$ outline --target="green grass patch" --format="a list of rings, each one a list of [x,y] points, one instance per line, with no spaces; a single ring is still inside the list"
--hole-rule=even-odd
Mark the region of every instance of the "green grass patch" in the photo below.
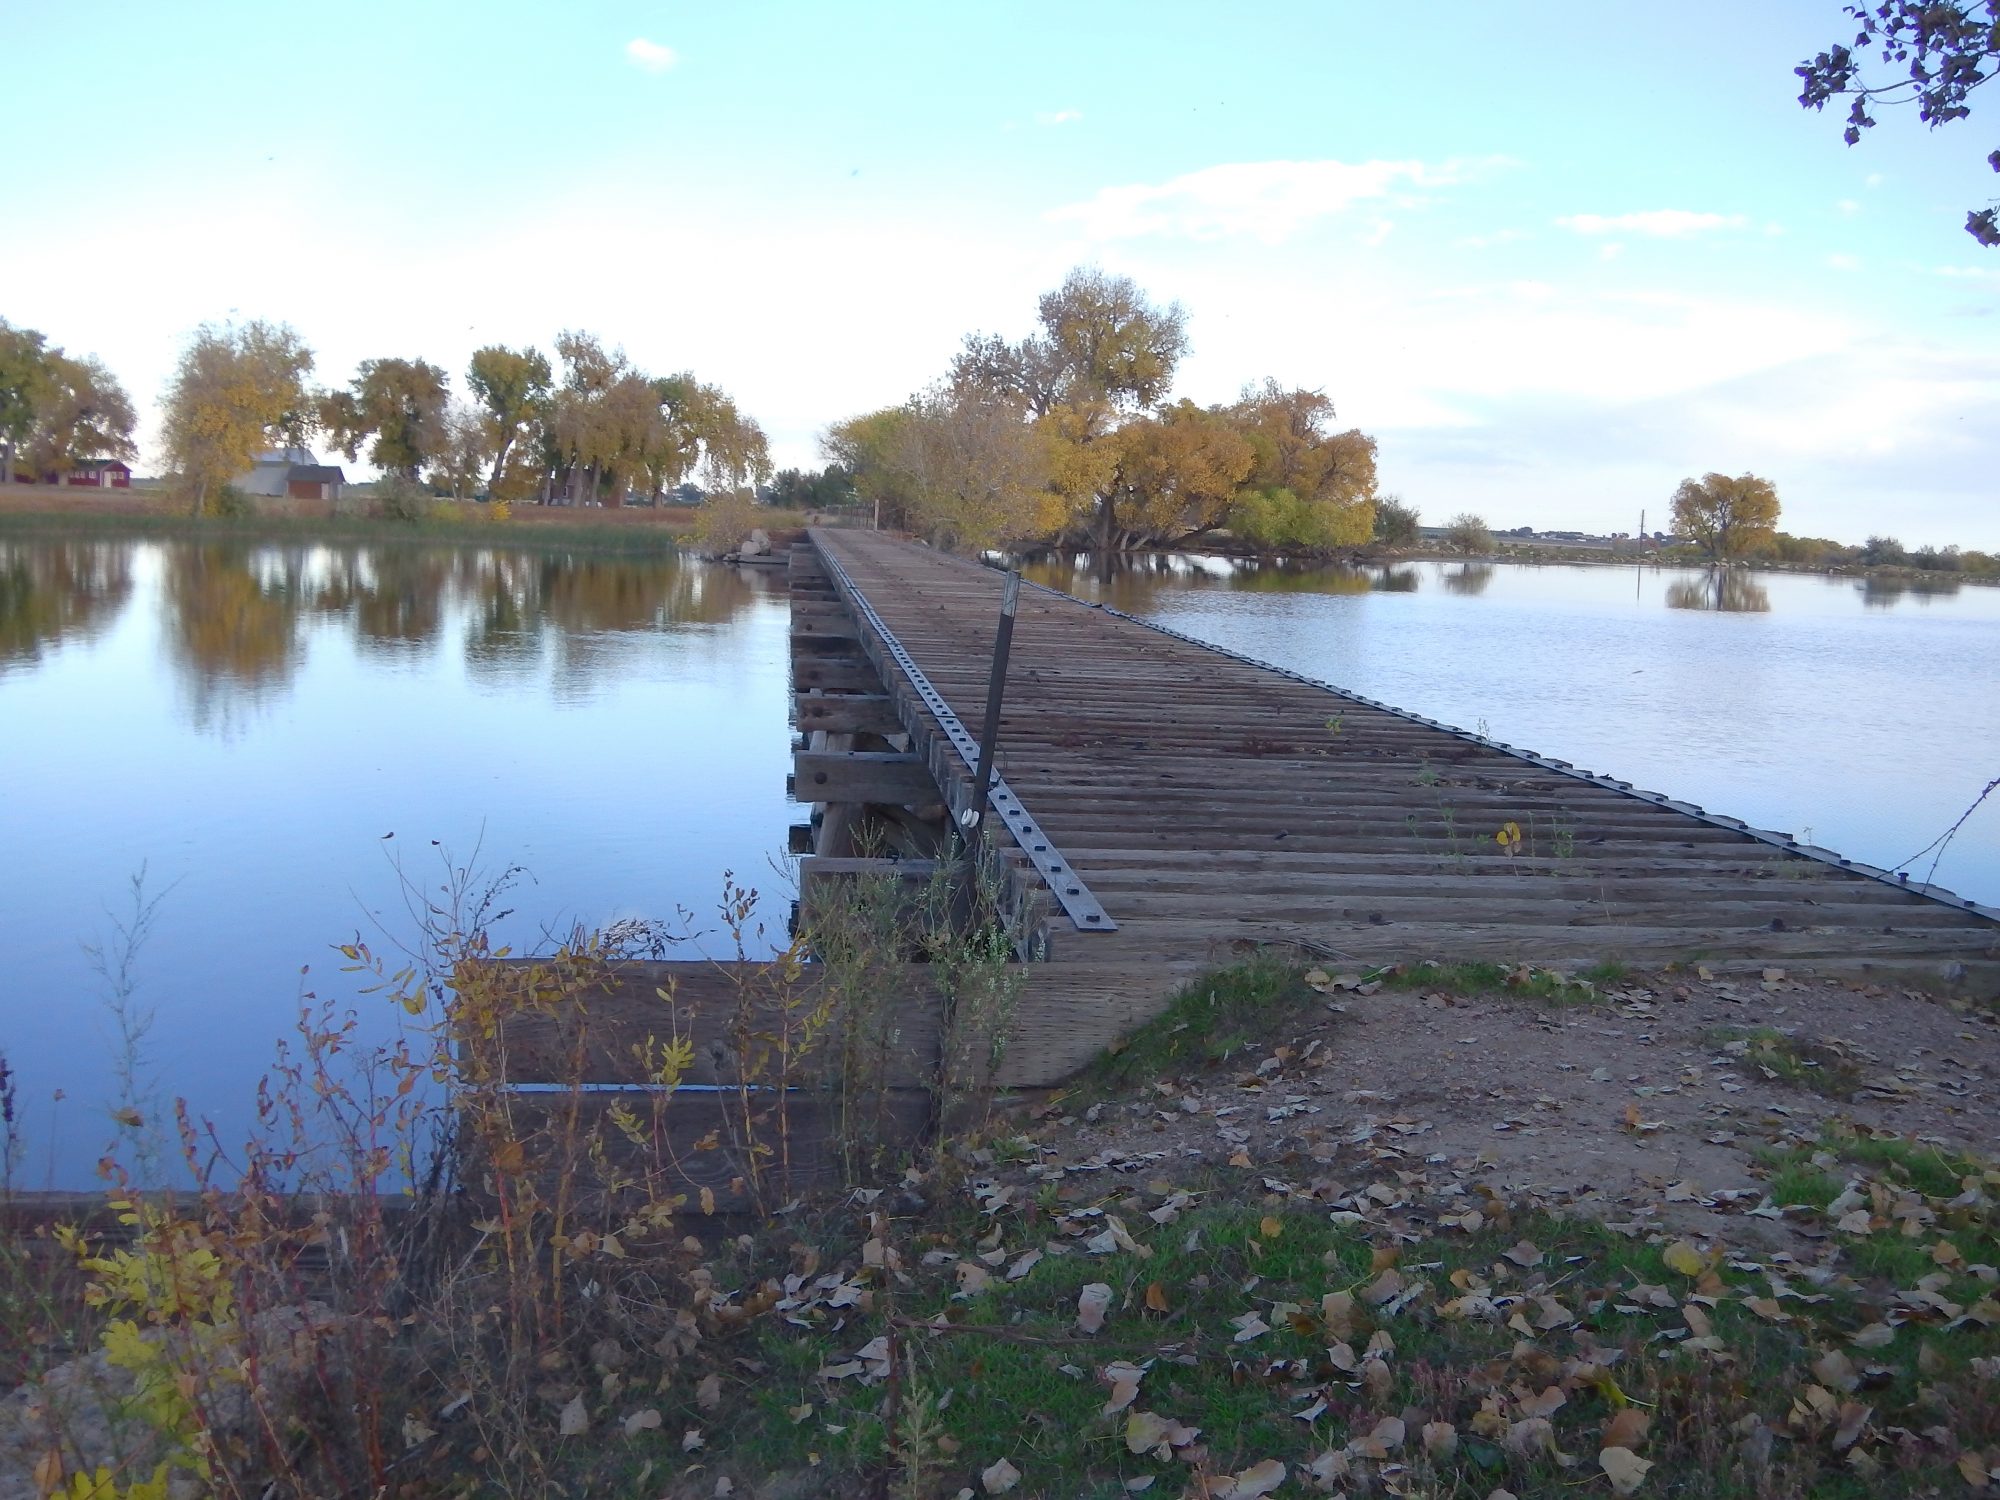
[[[1095,1064],[1089,1080],[1103,1088],[1114,1089],[1226,1062],[1267,1035],[1270,1029],[1301,1014],[1320,997],[1304,982],[1302,966],[1272,954],[1259,954],[1237,965],[1206,975],[1184,986],[1169,1002],[1166,1010],[1111,1049]]]
[[[1771,1027],[1718,1027],[1706,1033],[1707,1042],[1767,1077],[1834,1099],[1851,1099],[1864,1079],[1858,1062],[1839,1046],[1805,1040]]]
[[[162,537],[223,542],[305,540],[339,543],[454,545],[658,556],[677,551],[677,538],[667,525],[593,525],[490,520],[483,510],[462,517],[443,511],[417,523],[361,516],[260,515],[200,518],[171,513],[117,514],[0,512],[0,538],[105,539]]]
[[[1200,1205],[1157,1227],[1147,1218],[1166,1188],[1109,1183],[1101,1211],[1118,1218],[1147,1253],[1089,1254],[1049,1211],[1027,1203],[989,1219],[965,1213],[891,1231],[903,1270],[875,1280],[865,1305],[844,1322],[820,1312],[806,1328],[767,1318],[711,1360],[731,1373],[720,1409],[663,1408],[664,1426],[631,1444],[625,1463],[648,1456],[657,1475],[686,1468],[682,1431],[702,1429],[704,1474],[803,1472],[827,1495],[882,1482],[891,1496],[952,1496],[1002,1458],[1022,1474],[1019,1493],[1113,1500],[1141,1479],[1163,1494],[1199,1493],[1195,1470],[1223,1477],[1270,1459],[1287,1465],[1286,1493],[1307,1493],[1309,1465],[1341,1453],[1338,1489],[1361,1494],[1393,1477],[1401,1493],[1437,1495],[1609,1493],[1595,1460],[1606,1425],[1623,1409],[1651,1418],[1637,1451],[1659,1465],[1647,1492],[1708,1497],[1922,1495],[1951,1480],[1953,1451],[1899,1447],[1889,1429],[1921,1430],[1949,1410],[1967,1447],[2000,1440],[2000,1418],[1972,1361],[2000,1353],[1992,1328],[1904,1328],[1886,1346],[1851,1351],[1874,1413],[1859,1463],[1834,1446],[1835,1424],[1792,1417],[1819,1357],[1883,1315],[1881,1299],[1853,1283],[1774,1300],[1770,1275],[1785,1267],[1703,1253],[1695,1276],[1683,1258],[1693,1247],[1628,1238],[1590,1223],[1501,1211],[1476,1233],[1396,1234],[1279,1201]],[[1132,1450],[1127,1422],[1139,1411],[1200,1428],[1198,1442],[1167,1457]],[[893,1381],[828,1375],[879,1336],[887,1339]],[[960,1297],[956,1256],[973,1263],[982,1241],[1000,1252],[984,1289]],[[1107,1366],[1122,1361],[1144,1370],[1129,1409],[1111,1412]],[[1095,1282],[1112,1291],[1102,1330],[1078,1329],[1078,1294]],[[1762,1464],[1742,1463],[1739,1440],[1763,1423],[1777,1440]],[[1404,1428],[1384,1458],[1351,1448],[1393,1418]],[[1004,1280],[1007,1260],[1052,1242],[1061,1246],[1014,1283]],[[1546,1442],[1519,1424],[1540,1413],[1549,1423]]]

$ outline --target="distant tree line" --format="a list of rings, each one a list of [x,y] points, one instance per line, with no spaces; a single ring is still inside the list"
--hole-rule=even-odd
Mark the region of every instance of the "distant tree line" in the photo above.
[[[726,392],[687,373],[650,375],[588,333],[567,330],[555,339],[556,363],[536,349],[488,345],[472,354],[462,396],[455,395],[445,369],[420,358],[364,359],[345,387],[309,388],[313,356],[288,328],[257,322],[241,326],[204,325],[191,339],[165,398],[167,457],[195,493],[198,510],[212,487],[245,470],[257,451],[278,438],[295,445],[318,433],[351,461],[362,455],[385,474],[463,499],[482,493],[499,500],[621,505],[631,496],[654,503],[695,475],[713,488],[744,488],[770,476],[766,435]],[[222,451],[206,452],[202,434],[228,432]]]
[[[1047,542],[1111,550],[1185,543],[1222,530],[1262,546],[1313,549],[1365,543],[1374,534],[1375,442],[1358,431],[1335,431],[1333,403],[1320,391],[1284,389],[1274,380],[1246,387],[1236,401],[1208,406],[1168,397],[1187,344],[1185,312],[1177,305],[1157,306],[1129,279],[1080,268],[1040,299],[1037,332],[1017,342],[989,334],[971,334],[943,377],[902,404],[853,417],[830,428],[822,444],[881,524],[910,530],[941,546],[970,548]]]
[[[767,436],[727,392],[688,373],[649,375],[591,334],[567,330],[554,341],[555,363],[539,350],[490,345],[473,353],[459,394],[443,367],[419,358],[388,357],[363,360],[347,385],[314,386],[315,353],[283,323],[201,326],[185,345],[162,401],[162,436],[168,464],[200,514],[269,448],[303,446],[318,436],[353,462],[364,453],[386,476],[454,496],[617,505],[632,497],[656,503],[696,479],[710,491],[746,490],[771,478]],[[42,478],[93,460],[134,458],[135,410],[123,388],[100,361],[70,357],[39,333],[0,322],[0,483],[22,471]]]

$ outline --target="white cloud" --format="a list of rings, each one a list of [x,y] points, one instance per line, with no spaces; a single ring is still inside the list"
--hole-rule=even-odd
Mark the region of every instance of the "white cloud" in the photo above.
[[[1861,205],[1857,200],[1844,198],[1836,202],[1836,210],[1844,216],[1853,216],[1861,212]]]
[[[1846,272],[1858,271],[1862,266],[1859,258],[1849,253],[1835,252],[1826,256],[1826,263],[1830,269]]]
[[[1946,265],[1934,267],[1934,274],[1945,278],[1977,280],[2000,279],[2000,268],[1984,266],[1969,266]]]
[[[1038,125],[1049,127],[1055,127],[1083,120],[1083,112],[1076,109],[1063,109],[1051,112],[1040,112],[1035,115],[1035,120]]]
[[[1666,209],[1634,212],[1612,216],[1585,213],[1556,219],[1558,226],[1585,235],[1624,233],[1663,238],[1682,238],[1714,230],[1742,228],[1747,222],[1743,216]]]
[[[1466,236],[1461,238],[1458,243],[1466,248],[1479,249],[1489,248],[1521,241],[1529,237],[1525,231],[1513,228],[1504,228],[1489,233]]]
[[[677,55],[672,48],[643,37],[636,37],[627,42],[623,50],[628,61],[645,72],[659,74],[671,69],[678,61]]]
[[[1284,241],[1314,220],[1336,215],[1363,201],[1395,198],[1400,190],[1434,187],[1460,181],[1472,165],[1453,161],[1435,165],[1412,160],[1347,163],[1336,160],[1278,161],[1221,164],[1154,184],[1134,184],[1103,188],[1088,201],[1056,209],[1047,216],[1053,222],[1076,222],[1088,239],[1111,240],[1163,235],[1210,241],[1248,235],[1271,245]]]

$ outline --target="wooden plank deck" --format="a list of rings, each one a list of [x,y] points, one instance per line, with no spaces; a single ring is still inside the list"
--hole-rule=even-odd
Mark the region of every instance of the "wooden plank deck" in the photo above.
[[[1175,977],[1253,943],[1302,942],[1346,962],[1487,958],[1550,964],[1687,961],[2000,986],[2000,914],[1704,813],[1701,809],[1438,725],[1045,589],[1022,592],[997,758],[1001,775],[1116,924],[1116,931],[1083,931],[1056,910],[1047,919],[1055,971],[1072,962],[1130,975],[1116,1008],[1128,1025],[1169,993]],[[907,731],[956,810],[971,780],[882,634],[891,635],[953,712],[976,732],[984,702],[1002,578],[994,570],[875,532],[817,529],[810,536]],[[1017,1081],[1049,1083],[1081,1050],[1022,1025],[1020,1041],[1045,1062],[1017,1067]],[[1102,1034],[1081,997],[1066,1022],[1053,1005],[1035,1021]],[[1512,857],[1493,838],[1510,821],[1523,832]]]

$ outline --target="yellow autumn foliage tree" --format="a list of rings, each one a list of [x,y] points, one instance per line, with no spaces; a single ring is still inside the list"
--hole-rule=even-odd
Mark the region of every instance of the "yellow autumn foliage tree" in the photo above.
[[[168,461],[189,491],[195,515],[204,514],[211,498],[233,479],[250,468],[259,452],[275,442],[301,443],[311,423],[311,399],[305,382],[315,363],[312,352],[289,326],[257,320],[240,326],[204,325],[189,339],[163,401],[163,439]]]

